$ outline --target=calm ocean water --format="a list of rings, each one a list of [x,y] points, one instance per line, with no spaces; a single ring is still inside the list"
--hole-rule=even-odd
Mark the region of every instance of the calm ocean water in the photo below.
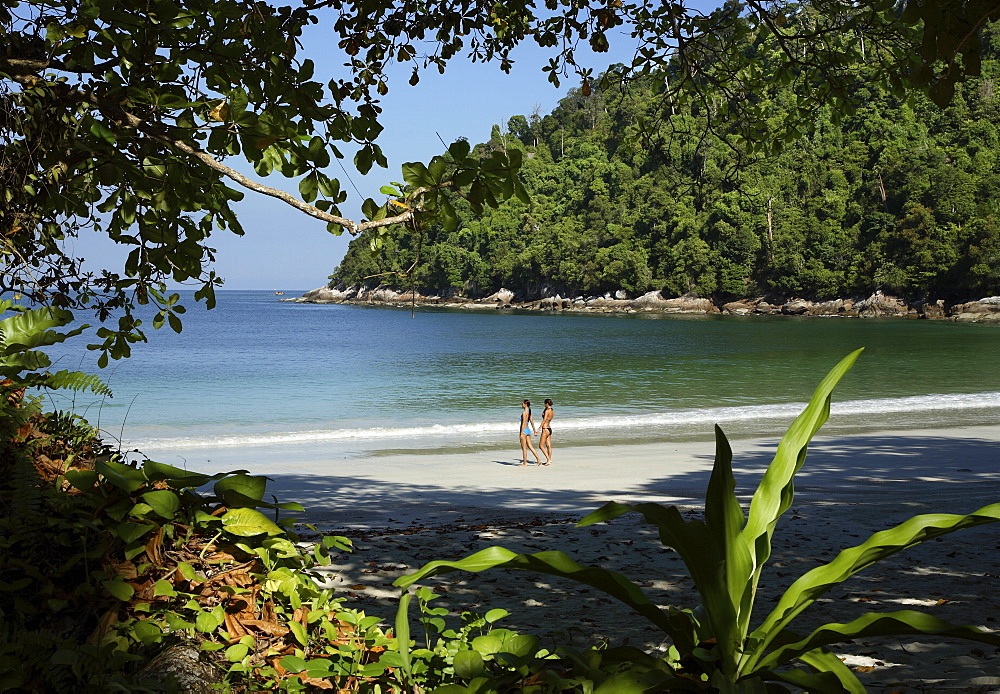
[[[554,440],[556,445],[711,438],[715,422],[733,437],[777,434],[789,424],[826,371],[855,347],[867,350],[836,392],[829,430],[941,427],[1000,422],[1000,327],[927,321],[749,317],[670,318],[646,315],[589,315],[421,310],[412,318],[408,310],[280,302],[272,292],[222,291],[215,311],[190,304],[182,334],[149,330],[150,343],[135,346],[133,359],[113,364],[102,373],[115,392],[114,399],[51,396],[55,406],[74,409],[100,425],[109,438],[169,463],[171,451],[216,447],[267,448],[270,455],[304,447],[343,457],[421,451],[515,447],[520,399],[530,397],[539,416],[544,397],[555,400]],[[60,368],[97,369],[83,338],[49,350]]]

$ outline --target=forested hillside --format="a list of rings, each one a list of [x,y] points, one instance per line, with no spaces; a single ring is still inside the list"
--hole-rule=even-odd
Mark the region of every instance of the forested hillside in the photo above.
[[[868,294],[877,289],[909,298],[968,299],[1000,293],[1000,31],[990,29],[982,76],[960,86],[952,103],[943,110],[919,96],[905,102],[865,86],[865,65],[857,65],[854,89],[860,108],[839,118],[830,110],[816,111],[814,129],[768,154],[748,156],[727,144],[726,133],[706,133],[703,111],[662,113],[659,97],[670,75],[625,85],[612,79],[570,91],[550,115],[514,116],[473,150],[482,155],[498,149],[524,151],[523,181],[532,199],[529,205],[514,198],[476,217],[456,199],[461,216],[457,230],[393,228],[377,252],[364,236],[354,241],[330,285],[370,283],[434,290],[457,288],[469,296],[484,296],[503,286],[530,297],[545,289],[568,295],[590,295],[623,289],[634,295],[657,288],[668,295],[694,294],[722,299],[767,294],[820,299]],[[776,127],[796,105],[796,95],[778,79],[767,93],[750,94]],[[748,44],[765,69],[774,46]],[[412,278],[394,274],[365,278],[410,267],[420,253]],[[726,108],[723,102],[708,102],[702,108]]]

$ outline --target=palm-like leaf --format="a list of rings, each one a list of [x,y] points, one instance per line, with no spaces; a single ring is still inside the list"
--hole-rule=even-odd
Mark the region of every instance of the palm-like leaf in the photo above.
[[[834,623],[823,625],[801,640],[784,645],[769,654],[759,662],[759,668],[769,670],[797,658],[805,660],[804,656],[818,648],[856,638],[908,634],[950,636],[1000,646],[1000,634],[985,632],[974,626],[956,625],[919,611],[905,610],[888,613],[867,613],[846,624]]]
[[[563,577],[594,587],[623,602],[668,634],[676,631],[669,615],[651,602],[636,585],[619,573],[596,567],[587,567],[580,565],[563,552],[551,551],[528,554],[519,554],[502,547],[490,547],[457,561],[433,561],[411,574],[398,578],[393,584],[405,590],[420,580],[452,571],[479,572],[494,568],[518,569]]]
[[[799,614],[829,589],[874,563],[914,545],[961,529],[1000,521],[1000,502],[985,507],[967,515],[943,514],[929,514],[916,516],[895,527],[876,533],[859,545],[841,551],[831,562],[814,568],[795,581],[784,593],[775,608],[751,635],[756,646],[745,654],[745,661],[750,665],[760,658],[775,637]]]
[[[859,349],[848,355],[835,366],[821,382],[804,411],[795,420],[781,440],[774,458],[765,472],[752,498],[748,520],[741,534],[742,541],[750,549],[753,565],[752,570],[745,578],[744,589],[739,608],[740,631],[747,632],[756,591],[762,570],[771,553],[771,541],[778,519],[791,505],[794,493],[793,478],[804,463],[809,442],[829,416],[830,400],[833,389],[846,372],[851,368],[863,349]],[[732,580],[738,583],[741,577],[733,576]]]

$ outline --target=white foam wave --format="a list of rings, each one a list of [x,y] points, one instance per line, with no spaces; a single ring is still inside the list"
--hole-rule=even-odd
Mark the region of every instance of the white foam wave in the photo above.
[[[128,447],[164,449],[179,449],[209,447],[247,447],[304,444],[330,442],[384,443],[391,440],[449,438],[453,440],[471,437],[490,438],[510,435],[513,428],[510,423],[479,422],[464,424],[409,427],[359,428],[263,433],[216,437],[156,438],[128,442]],[[655,431],[662,428],[758,421],[772,419],[791,419],[801,411],[805,403],[789,403],[689,409],[657,413],[559,418],[555,428],[560,431],[595,432],[626,429]],[[1000,408],[1000,391],[970,394],[945,394],[847,401],[832,404],[832,415],[854,416]]]

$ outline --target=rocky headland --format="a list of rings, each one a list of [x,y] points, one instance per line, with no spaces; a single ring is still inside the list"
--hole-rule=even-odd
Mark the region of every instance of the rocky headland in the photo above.
[[[300,297],[281,300],[300,303],[376,305],[398,307],[417,305],[469,310],[488,310],[507,309],[601,313],[631,313],[761,315],[830,316],[847,317],[893,317],[971,322],[1000,322],[1000,295],[959,303],[949,303],[943,300],[910,302],[878,291],[865,298],[854,298],[817,301],[795,298],[754,297],[720,303],[704,297],[688,296],[668,298],[658,291],[652,291],[633,298],[623,291],[596,296],[564,297],[557,293],[542,291],[540,298],[519,297],[512,290],[502,289],[489,296],[476,299],[465,297],[455,290],[434,293],[400,292],[385,286],[317,287]]]

